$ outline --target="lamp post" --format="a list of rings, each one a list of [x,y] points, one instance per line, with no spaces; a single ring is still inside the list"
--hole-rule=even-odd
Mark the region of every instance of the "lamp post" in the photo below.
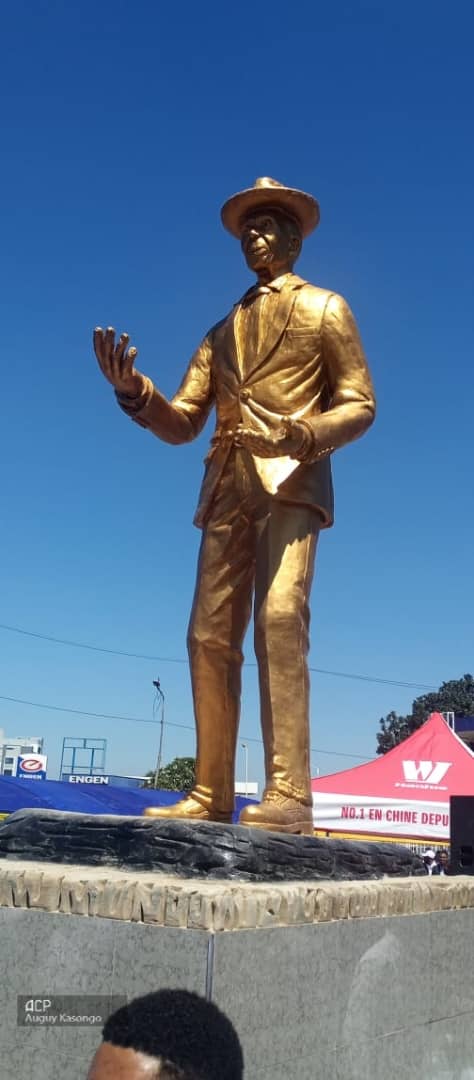
[[[247,798],[248,792],[248,747],[247,743],[243,742],[241,744],[241,748],[244,752],[245,758],[245,795]]]
[[[153,712],[155,713],[157,704],[161,704],[160,733],[159,746],[153,786],[156,790],[158,786],[158,778],[161,767],[164,730],[164,721],[165,697],[160,684],[160,680],[158,679],[152,681],[156,692]]]

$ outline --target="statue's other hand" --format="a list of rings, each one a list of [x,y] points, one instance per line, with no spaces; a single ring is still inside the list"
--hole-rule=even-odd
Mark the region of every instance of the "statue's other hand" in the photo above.
[[[235,444],[247,450],[252,454],[264,458],[273,458],[281,456],[294,456],[302,449],[304,434],[298,424],[288,419],[282,418],[281,426],[276,432],[270,433],[257,432],[246,428],[241,424],[236,429],[234,440]]]
[[[114,387],[117,392],[134,397],[140,394],[144,385],[144,376],[134,368],[137,353],[136,347],[129,347],[129,336],[124,332],[115,345],[115,330],[111,326],[104,330],[98,326],[94,331],[93,340],[95,353],[101,369],[105,377]]]

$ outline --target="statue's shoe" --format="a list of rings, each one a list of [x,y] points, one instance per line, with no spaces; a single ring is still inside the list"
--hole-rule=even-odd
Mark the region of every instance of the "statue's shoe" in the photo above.
[[[284,833],[290,833],[308,835],[313,835],[312,807],[290,797],[286,797],[278,792],[268,791],[264,795],[261,803],[246,806],[242,811],[239,818],[239,823],[246,826]]]
[[[225,813],[214,808],[205,806],[199,801],[191,795],[168,807],[149,806],[143,812],[145,816],[166,820],[178,819],[189,821],[211,821],[230,824],[232,821],[232,812]]]

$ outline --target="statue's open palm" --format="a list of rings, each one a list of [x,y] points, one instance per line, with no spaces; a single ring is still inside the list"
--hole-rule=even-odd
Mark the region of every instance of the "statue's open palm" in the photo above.
[[[95,353],[101,369],[105,377],[114,387],[117,392],[132,396],[138,396],[144,387],[144,377],[134,366],[137,354],[136,347],[129,347],[129,335],[125,333],[121,334],[119,341],[115,345],[115,330],[111,326],[104,330],[98,326],[94,332],[93,339]]]

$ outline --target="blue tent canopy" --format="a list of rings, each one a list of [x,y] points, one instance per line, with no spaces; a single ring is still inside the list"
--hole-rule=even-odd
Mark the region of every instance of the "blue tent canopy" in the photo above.
[[[0,814],[8,814],[24,808],[38,808],[95,814],[141,815],[146,806],[153,805],[164,806],[171,805],[183,796],[180,792],[148,789],[130,789],[109,785],[94,785],[72,784],[68,782],[48,780],[26,780],[0,776]],[[237,820],[242,807],[254,801],[236,796],[236,808],[233,822]]]

